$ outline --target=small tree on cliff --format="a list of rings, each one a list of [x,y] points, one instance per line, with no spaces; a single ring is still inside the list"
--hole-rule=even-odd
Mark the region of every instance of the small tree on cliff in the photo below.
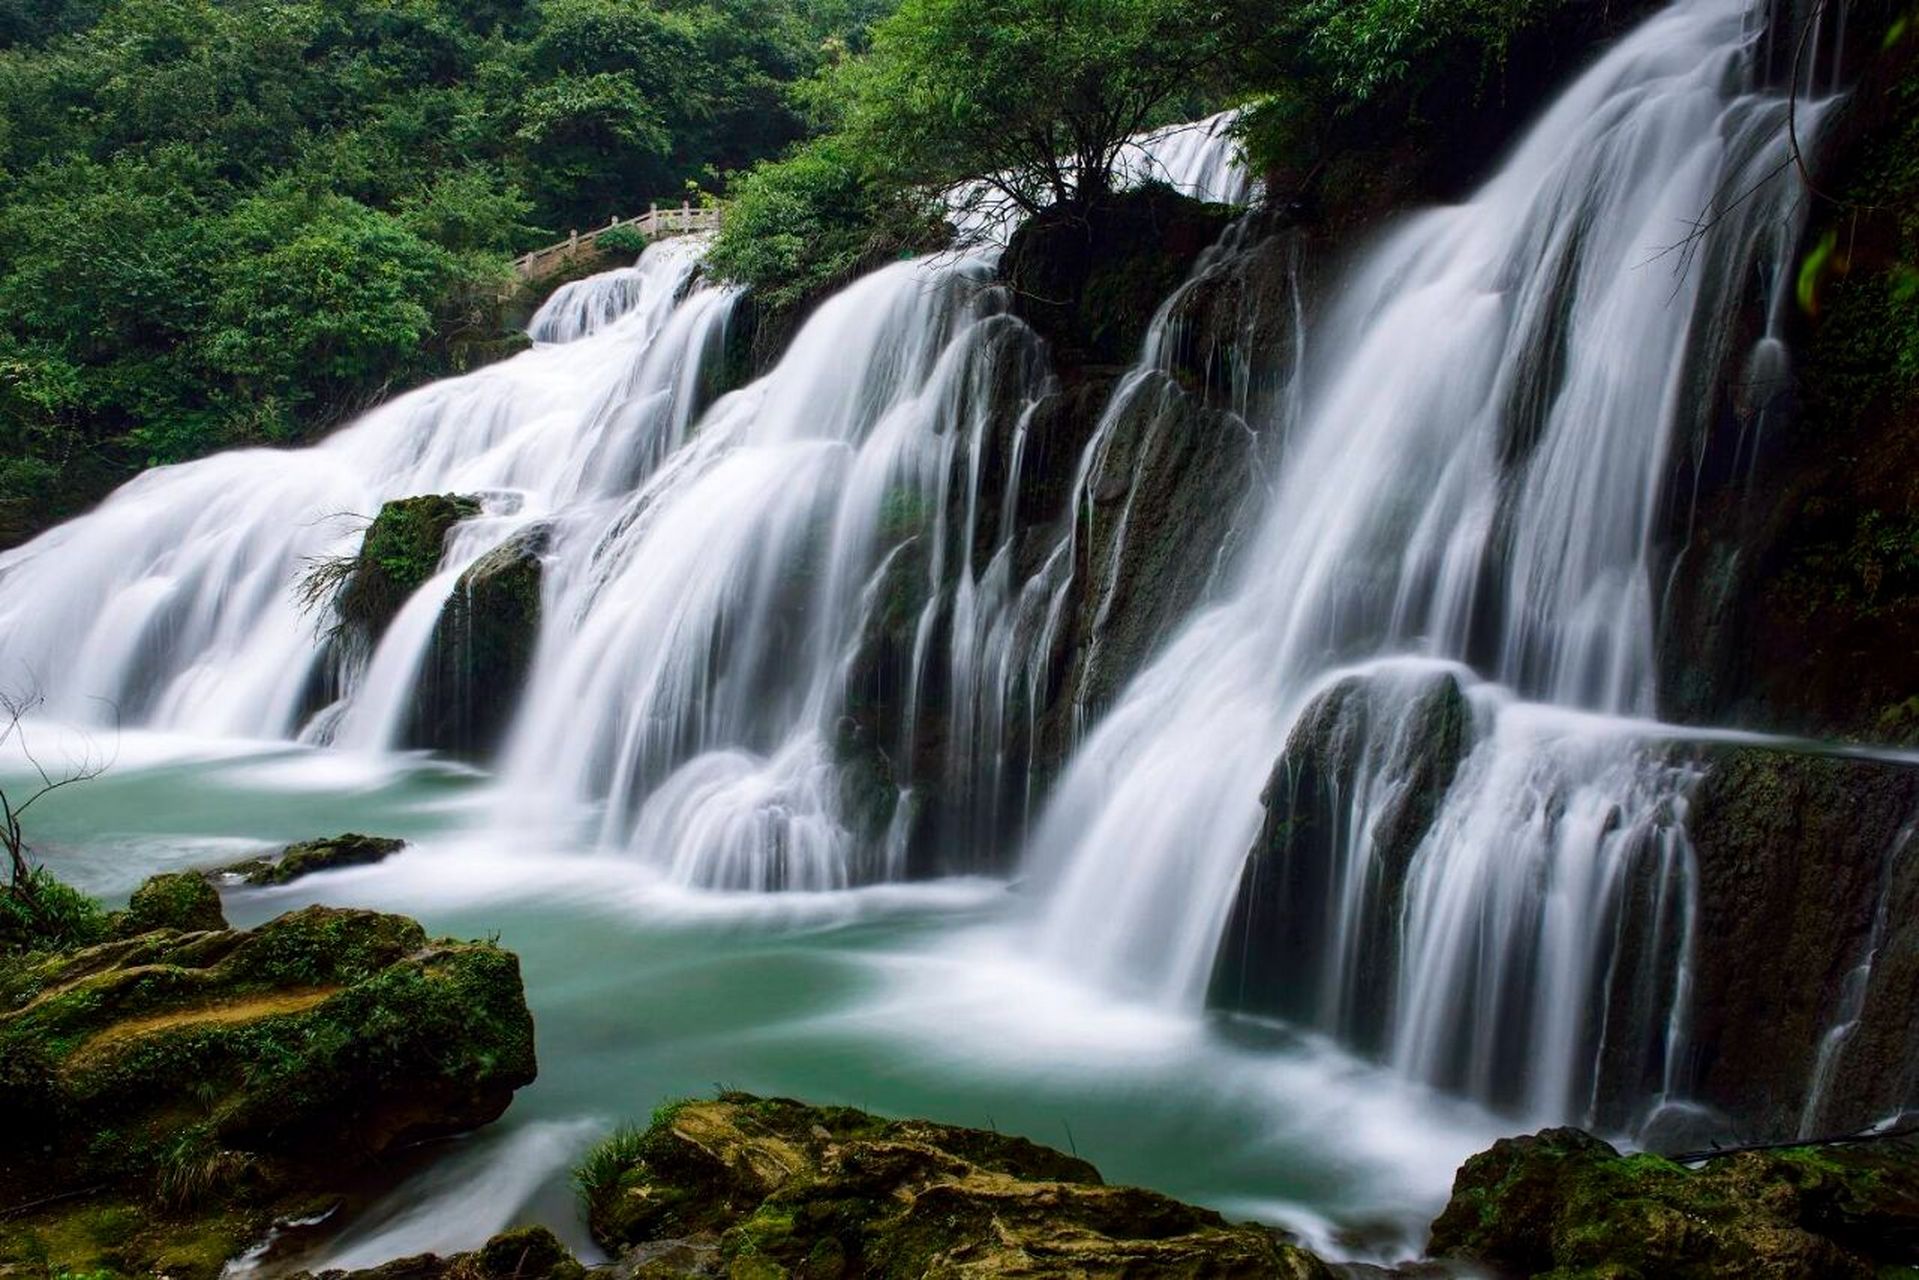
[[[1110,192],[1126,141],[1220,65],[1251,36],[1253,7],[1244,0],[905,0],[897,12],[875,28],[870,56],[846,65],[840,73],[844,131],[879,176],[904,185],[940,187],[972,179],[982,192],[1032,213],[1053,204],[1090,206]]]

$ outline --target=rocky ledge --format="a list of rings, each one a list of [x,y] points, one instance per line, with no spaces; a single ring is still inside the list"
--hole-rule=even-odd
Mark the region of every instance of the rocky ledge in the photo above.
[[[351,833],[288,845],[277,854],[259,856],[207,873],[216,880],[237,880],[253,886],[281,885],[316,872],[342,867],[374,864],[381,861],[405,848],[404,840]]]
[[[430,939],[414,920],[365,911],[310,906],[247,931],[227,928],[211,886],[196,874],[150,880],[124,912],[97,928],[108,940],[0,952],[0,1274],[164,1274],[183,1280],[212,1275],[280,1219],[326,1211],[349,1185],[402,1143],[488,1124],[536,1073],[532,1027],[515,956],[489,944]]]
[[[1623,1155],[1603,1141],[1575,1129],[1551,1129],[1533,1136],[1504,1140],[1466,1162],[1457,1175],[1451,1200],[1432,1230],[1431,1254],[1489,1267],[1500,1276],[1715,1277],[1790,1280],[1865,1280],[1919,1263],[1919,1147],[1909,1138],[1840,1146],[1742,1152],[1713,1158],[1696,1169],[1650,1154]]]

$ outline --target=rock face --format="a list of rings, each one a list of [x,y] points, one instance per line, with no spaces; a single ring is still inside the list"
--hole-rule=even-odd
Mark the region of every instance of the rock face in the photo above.
[[[12,1205],[57,1196],[50,1208],[3,1224],[0,1261],[17,1260],[35,1239],[60,1241],[66,1269],[138,1271],[159,1266],[177,1275],[209,1274],[291,1204],[311,1204],[399,1143],[488,1124],[535,1074],[532,1025],[514,956],[489,944],[431,940],[411,919],[314,906],[250,930],[183,930],[173,924],[71,952],[28,955],[0,967],[0,1199]],[[144,1226],[110,1247],[79,1228],[101,1214],[133,1213]],[[136,894],[136,901],[185,899],[175,878]],[[109,1259],[86,1248],[120,1249]],[[184,922],[208,923],[195,909]]]
[[[1124,366],[1137,358],[1140,341],[1159,306],[1186,279],[1199,255],[1215,243],[1234,214],[1228,207],[1203,204],[1156,183],[1112,197],[1093,211],[1056,207],[1032,217],[1015,232],[1000,263],[1000,274],[1014,292],[1016,313],[1050,342],[1058,362],[1070,366]]]
[[[549,531],[542,525],[516,536],[473,563],[460,577],[439,619],[418,679],[414,710],[401,739],[409,745],[477,758],[489,755],[507,728],[532,665],[542,615],[543,558]]]
[[[1908,1140],[1857,1147],[1751,1152],[1715,1159],[1696,1171],[1651,1154],[1623,1157],[1609,1145],[1578,1130],[1554,1128],[1533,1136],[1502,1140],[1461,1167],[1448,1206],[1433,1227],[1431,1254],[1485,1265],[1501,1276],[1771,1277],[1777,1280],[1867,1280],[1880,1268],[1919,1262],[1919,1152]]]
[[[190,872],[152,876],[131,895],[127,910],[114,919],[114,931],[118,936],[130,937],[161,929],[188,932],[224,930],[227,926],[217,891],[200,876]]]
[[[480,505],[472,498],[453,495],[430,495],[387,502],[370,524],[334,604],[343,627],[368,644],[376,643],[408,598],[439,569],[447,535],[455,524],[480,513]]]
[[[1919,817],[1919,766],[1754,747],[1701,747],[1704,772],[1686,819],[1699,870],[1688,1093],[1734,1118],[1737,1131],[1755,1136],[1790,1136],[1801,1127],[1827,1037],[1855,1019],[1838,1044],[1811,1128],[1821,1133],[1850,1131],[1919,1099],[1919,1029],[1911,1015],[1919,990],[1919,942],[1911,909],[1919,898],[1919,848],[1912,825]]]
[[[1267,816],[1250,854],[1215,969],[1210,1001],[1218,1007],[1283,1017],[1341,1034],[1365,1052],[1379,1049],[1398,960],[1401,908],[1409,865],[1471,743],[1471,712],[1455,677],[1444,670],[1343,678],[1316,698],[1298,721],[1262,796]],[[1357,966],[1354,982],[1338,984],[1344,999],[1327,1008],[1328,968],[1350,960]],[[1357,935],[1336,947],[1342,905],[1358,884]]]
[[[1322,1263],[1261,1227],[1229,1225],[1217,1215],[1144,1190],[1105,1186],[1090,1164],[1021,1139],[918,1121],[888,1122],[861,1112],[729,1093],[712,1102],[689,1102],[662,1109],[645,1133],[619,1133],[590,1156],[578,1176],[594,1237],[642,1276],[977,1277],[1010,1275],[1060,1277],[1289,1277],[1331,1280]]]
[[[351,833],[346,834],[289,845],[277,855],[258,857],[225,867],[211,874],[217,877],[234,877],[254,886],[282,885],[309,874],[334,868],[377,863],[405,848],[404,840]]]
[[[1919,556],[1919,324],[1908,293],[1919,266],[1919,103],[1919,40],[1904,40],[1848,42],[1849,54],[1871,53],[1876,62],[1821,128],[1818,187],[1831,198],[1816,202],[1797,255],[1796,297],[1769,337],[1764,302],[1753,289],[1730,302],[1737,320],[1725,350],[1694,394],[1712,409],[1698,436],[1675,447],[1664,559],[1653,580],[1673,584],[1660,639],[1662,709],[1670,718],[1919,745]]]

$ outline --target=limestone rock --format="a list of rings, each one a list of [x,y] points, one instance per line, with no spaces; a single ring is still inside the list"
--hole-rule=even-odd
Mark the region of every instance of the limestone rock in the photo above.
[[[1599,1275],[1690,1278],[1745,1277],[1785,1280],[1868,1280],[1878,1267],[1919,1261],[1914,1232],[1919,1226],[1919,1150],[1904,1141],[1856,1147],[1750,1152],[1714,1159],[1696,1171],[1654,1155],[1622,1156],[1608,1144],[1575,1129],[1557,1129],[1501,1141],[1461,1166],[1450,1202],[1433,1227],[1431,1253],[1492,1267],[1500,1275]]]
[[[663,1110],[648,1131],[618,1135],[590,1159],[580,1178],[594,1236],[611,1251],[658,1244],[697,1260],[699,1244],[715,1242],[729,1275],[899,1277],[1286,1277],[1331,1280],[1322,1263],[1262,1227],[1230,1225],[1217,1215],[1142,1189],[1106,1186],[1088,1163],[1015,1137],[918,1121],[888,1121],[857,1111],[727,1092],[716,1101],[683,1103]],[[696,1274],[656,1259],[634,1275]]]
[[[217,877],[236,877],[253,886],[282,885],[309,874],[340,867],[377,863],[406,847],[404,840],[351,833],[289,845],[277,855],[254,858],[222,868],[212,874]]]

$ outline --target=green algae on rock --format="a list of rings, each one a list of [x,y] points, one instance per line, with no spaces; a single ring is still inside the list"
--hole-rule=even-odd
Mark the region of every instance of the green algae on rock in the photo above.
[[[222,868],[210,874],[219,877],[236,877],[253,886],[282,885],[309,874],[340,867],[372,864],[383,860],[405,848],[404,840],[345,832],[337,836],[291,844],[276,855],[256,857]]]
[[[341,625],[369,643],[378,639],[412,594],[438,570],[452,526],[481,513],[480,504],[472,497],[438,494],[387,501],[366,530],[358,555],[347,560],[322,564],[308,584],[313,595],[326,596],[329,582],[339,587],[330,599]]]
[[[0,1268],[39,1257],[64,1270],[208,1276],[280,1217],[329,1194],[396,1144],[488,1124],[536,1073],[532,1027],[515,956],[492,945],[430,939],[412,919],[364,911],[310,906],[251,930],[160,927],[87,947],[20,956],[0,970],[0,1203],[23,1208],[0,1224]],[[173,902],[179,885],[149,881],[135,902]],[[101,1216],[137,1219],[137,1230],[100,1227]]]
[[[1219,1215],[1144,1189],[1107,1186],[1089,1163],[1020,1138],[917,1120],[890,1121],[859,1111],[728,1092],[713,1101],[689,1101],[662,1108],[646,1130],[617,1133],[583,1165],[578,1179],[591,1231],[603,1247],[643,1259],[638,1275],[698,1275],[699,1258],[716,1249],[723,1272],[735,1276],[983,1277],[988,1276],[1330,1277],[1320,1260],[1260,1226],[1229,1224]]]
[[[1751,1151],[1715,1158],[1696,1170],[1652,1154],[1622,1155],[1609,1144],[1575,1129],[1551,1129],[1532,1136],[1502,1140],[1461,1167],[1448,1205],[1433,1227],[1431,1254],[1478,1263],[1505,1275],[1572,1277],[1747,1277],[1783,1280],[1868,1280],[1878,1267],[1919,1262],[1919,1146],[1901,1139],[1862,1146]]]
[[[218,931],[228,929],[217,891],[202,877],[189,871],[152,876],[135,890],[125,912],[113,918],[113,932],[120,937],[130,937],[162,929],[190,932]]]

